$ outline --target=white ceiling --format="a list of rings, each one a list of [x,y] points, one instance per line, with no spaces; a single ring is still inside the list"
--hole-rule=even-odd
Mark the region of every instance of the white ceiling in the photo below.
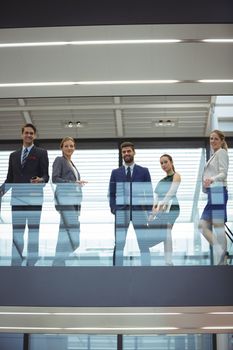
[[[19,139],[21,127],[26,121],[31,121],[38,128],[38,137],[41,139],[53,139],[60,138],[68,134],[73,137],[84,138],[150,137],[174,137],[191,136],[195,137],[204,136],[206,132],[211,102],[210,96],[132,96],[110,97],[107,96],[103,97],[79,97],[61,98],[5,99],[0,100],[0,139],[4,140],[11,139]],[[79,120],[81,123],[82,127],[67,128],[67,123],[71,120],[74,124]],[[163,119],[164,125],[157,125]],[[172,126],[170,126],[167,121],[171,121]]]
[[[155,39],[182,39],[183,43],[163,44],[146,44],[76,45],[25,47],[0,47],[0,84],[13,83],[63,82],[78,81],[86,82],[93,81],[100,81],[177,79],[181,82],[174,84],[119,84],[77,85],[14,87],[4,87],[0,85],[0,140],[20,138],[20,128],[26,122],[33,122],[38,130],[38,135],[40,139],[60,138],[67,134],[81,138],[152,137],[198,137],[207,136],[213,125],[213,109],[216,95],[233,95],[233,83],[198,83],[199,79],[233,79],[233,43],[204,43],[199,40],[218,38],[233,38],[233,24],[204,25],[146,25],[112,26],[0,29],[0,44],[7,43],[98,40]],[[80,121],[84,124],[82,128],[65,129],[64,124],[69,121]],[[155,123],[161,120],[175,122],[173,127],[156,127]],[[231,127],[227,130],[231,132]]]
[[[233,43],[209,43],[199,42],[203,39],[214,39],[218,38],[233,39],[233,24],[200,24],[198,25],[146,25],[112,26],[68,27],[0,29],[0,44],[6,43],[74,41],[157,39],[174,39],[185,40],[181,43],[157,44],[152,43],[142,44],[108,44],[43,46],[17,47],[0,47],[0,60],[1,74],[0,83],[48,82],[130,80],[167,79],[177,79],[182,82],[178,84],[141,84],[95,85],[49,86],[0,88],[0,98],[17,97],[74,96],[111,96],[134,95],[203,95],[232,94],[233,84],[196,83],[200,79],[233,79]]]

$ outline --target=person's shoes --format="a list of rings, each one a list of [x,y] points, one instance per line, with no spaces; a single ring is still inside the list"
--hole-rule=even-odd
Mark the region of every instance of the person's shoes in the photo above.
[[[23,266],[23,260],[19,259],[12,259],[11,264],[11,266]]]
[[[26,266],[35,266],[37,262],[37,259],[33,258],[30,258],[26,260]]]
[[[226,252],[224,258],[223,264],[226,265],[228,265],[229,254],[230,253]]]
[[[52,266],[65,266],[65,260],[63,259],[55,259],[52,264]]]
[[[227,252],[223,252],[218,263],[218,265],[227,265],[228,263],[227,261],[229,257],[229,253]]]
[[[166,262],[165,265],[168,266],[173,266],[175,265],[171,262]]]

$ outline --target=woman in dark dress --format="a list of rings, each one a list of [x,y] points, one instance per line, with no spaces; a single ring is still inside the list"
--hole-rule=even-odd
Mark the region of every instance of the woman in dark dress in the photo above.
[[[180,212],[180,209],[176,194],[181,181],[181,177],[179,173],[176,172],[173,164],[173,160],[171,156],[167,154],[163,154],[160,158],[161,167],[166,173],[166,177],[162,178],[158,183],[155,189],[155,202],[153,207],[152,214],[158,216],[163,213],[167,213],[163,216],[166,218],[166,238],[164,242],[165,264],[169,266],[173,265],[172,260],[172,240],[171,231],[174,224]]]

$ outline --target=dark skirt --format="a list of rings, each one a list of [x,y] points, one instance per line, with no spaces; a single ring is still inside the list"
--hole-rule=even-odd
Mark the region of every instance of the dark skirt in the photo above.
[[[169,213],[167,213],[167,223],[168,225],[172,225],[173,226],[180,213],[180,209],[179,204],[172,205],[170,209]]]
[[[218,186],[219,187],[213,187],[207,188],[207,190],[208,200],[200,219],[207,221],[215,223],[227,222],[227,210],[228,192],[226,187],[222,187]]]

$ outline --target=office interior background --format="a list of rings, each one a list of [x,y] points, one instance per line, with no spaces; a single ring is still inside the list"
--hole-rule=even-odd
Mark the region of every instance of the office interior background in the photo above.
[[[230,163],[228,182],[229,197],[228,206],[228,227],[233,230],[233,14],[231,1],[212,1],[187,3],[183,1],[124,1],[112,2],[87,0],[81,1],[31,3],[27,1],[5,3],[0,14],[0,180],[4,181],[7,171],[9,154],[21,145],[21,126],[33,122],[38,131],[37,143],[49,151],[50,171],[53,161],[60,154],[59,143],[63,137],[69,135],[78,140],[74,158],[82,177],[89,183],[85,186],[81,217],[81,244],[77,252],[79,259],[75,262],[68,260],[65,267],[52,267],[58,230],[59,217],[54,207],[54,185],[50,182],[46,184],[40,231],[40,259],[35,267],[10,267],[11,233],[10,192],[2,200],[0,234],[0,350],[70,349],[120,349],[233,350],[232,258],[233,248],[229,239],[228,246],[230,257],[228,266],[212,266],[209,246],[198,231],[198,220],[207,199],[201,190],[201,175],[204,164],[209,155],[209,132],[214,129],[221,129],[225,134],[228,142]],[[133,229],[129,229],[125,253],[125,266],[121,268],[111,266],[114,232],[114,218],[108,207],[108,184],[111,170],[122,164],[118,145],[125,140],[134,141],[136,148],[136,162],[151,169],[153,187],[163,175],[158,158],[165,152],[173,156],[176,170],[183,176],[178,195],[182,211],[173,229],[174,267],[164,267],[163,246],[157,245],[151,249],[152,267],[139,267],[139,253]]]

